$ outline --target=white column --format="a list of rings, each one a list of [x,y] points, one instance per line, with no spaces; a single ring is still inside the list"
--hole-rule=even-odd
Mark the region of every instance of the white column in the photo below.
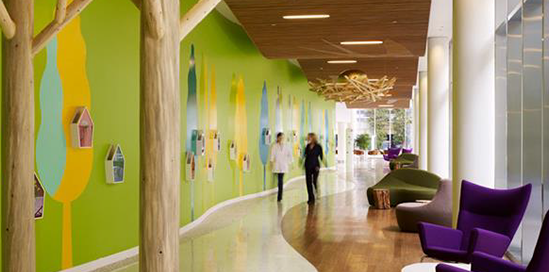
[[[413,144],[414,153],[419,155],[420,129],[420,119],[419,121],[420,113],[419,115],[420,107],[419,94],[418,87],[414,85],[413,90],[413,111],[414,109],[413,116],[413,135],[414,139]]]
[[[427,120],[428,112],[427,102],[428,98],[428,77],[426,71],[419,71],[419,89],[418,87],[419,94],[419,151],[418,150],[419,157],[419,163],[420,169],[427,170],[428,168],[428,143],[427,138],[428,124]]]
[[[495,182],[495,74],[494,31],[495,0],[461,0],[454,2],[453,14],[454,18],[453,35],[453,158],[453,180],[455,181],[454,194],[456,200],[459,190],[457,182],[464,179],[484,186],[493,187]],[[454,201],[455,209],[458,201]]]
[[[449,40],[445,37],[432,37],[428,39],[428,54],[427,58],[428,64],[428,114],[427,118],[428,122],[428,130],[427,134],[428,146],[428,171],[432,172],[443,178],[448,178],[450,175],[449,171],[450,141],[450,125],[449,102],[450,94],[449,89],[450,85],[449,76],[450,78],[449,67]]]
[[[454,74],[453,127],[453,158],[454,180],[460,180],[465,179],[489,187],[494,187],[495,151],[495,73],[494,44],[494,1],[461,0],[454,2],[454,39],[453,50],[454,55],[453,70]]]
[[[347,124],[345,141],[346,149],[346,170],[350,171],[351,170],[353,169],[354,163],[354,129],[352,125],[353,124]]]
[[[346,135],[347,123],[343,122],[339,122],[337,123],[338,127],[338,145],[337,150],[338,148],[338,153],[337,157],[338,163],[345,163],[346,157]]]

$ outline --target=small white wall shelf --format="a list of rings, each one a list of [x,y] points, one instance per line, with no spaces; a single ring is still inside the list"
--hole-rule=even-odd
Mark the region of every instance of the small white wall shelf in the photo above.
[[[35,199],[34,214],[34,218],[37,219],[41,219],[44,217],[45,199],[45,190],[41,182],[36,173],[34,173],[34,195]]]
[[[193,130],[192,137],[192,145],[193,145],[195,149],[194,150],[197,156],[204,156],[205,152],[205,138],[204,134],[202,130]]]
[[[230,160],[234,160],[233,161],[237,159],[237,148],[236,143],[232,142],[231,141],[230,148],[230,153],[229,151],[230,156]]]
[[[263,141],[264,145],[270,145],[272,142],[272,131],[270,129],[266,128],[264,130],[263,128],[262,138],[263,136]]]
[[[70,126],[71,130],[71,142],[73,147],[82,149],[85,148],[92,148],[93,146],[94,123],[88,110],[86,107],[80,107],[76,110]]]
[[[297,134],[295,130],[291,131],[291,141],[296,143],[298,142],[298,138]]]
[[[196,177],[196,164],[194,154],[191,152],[187,152],[186,155],[186,180],[189,181],[194,181]]]
[[[121,148],[118,144],[114,145],[113,143],[109,148],[105,161],[106,180],[108,184],[119,184],[124,182],[125,178],[125,158]]]
[[[221,138],[220,133],[216,130],[211,130],[210,133],[210,139],[214,140],[213,141],[213,147],[215,152],[220,152],[221,150]]]
[[[242,170],[245,172],[250,172],[251,168],[251,162],[249,154],[244,154],[243,158],[242,159]]]
[[[339,137],[337,133],[336,133],[334,137],[336,138],[334,138],[335,140],[335,154],[338,155],[339,153],[339,139],[338,139]]]
[[[208,159],[207,168],[207,174],[208,180],[209,182],[213,182],[215,177],[215,166],[212,158],[210,158]]]

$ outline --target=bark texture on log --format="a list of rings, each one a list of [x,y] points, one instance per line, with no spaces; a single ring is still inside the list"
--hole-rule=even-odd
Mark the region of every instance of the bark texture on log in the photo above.
[[[3,38],[2,55],[2,65],[3,69],[2,80],[2,184],[2,266],[4,272],[35,272],[35,239],[34,216],[34,93],[32,51],[33,19],[34,0],[4,0],[7,10],[17,26],[14,37],[10,39]]]
[[[375,208],[378,209],[389,209],[391,208],[390,201],[390,194],[389,190],[385,189],[374,189],[373,192]]]

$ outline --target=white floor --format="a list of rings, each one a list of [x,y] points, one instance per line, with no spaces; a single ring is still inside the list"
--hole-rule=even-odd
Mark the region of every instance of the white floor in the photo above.
[[[265,271],[297,271],[304,272],[317,270],[286,242],[281,233],[280,222],[284,214],[292,207],[307,200],[306,188],[304,180],[299,180],[287,187],[284,193],[284,200],[280,203],[276,203],[276,195],[244,201],[221,209],[210,216],[202,223],[182,237],[180,251],[180,271]],[[320,197],[345,191],[352,190],[356,187],[353,181],[355,177],[349,169],[340,169],[340,171],[323,172],[319,178],[320,192]],[[361,163],[361,172],[370,172],[375,173],[380,171],[382,160],[372,159]],[[122,272],[129,272],[138,271],[138,263],[133,263],[126,267],[113,271]]]

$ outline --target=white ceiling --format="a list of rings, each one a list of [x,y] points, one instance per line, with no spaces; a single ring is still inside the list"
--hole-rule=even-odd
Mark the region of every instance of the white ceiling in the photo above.
[[[452,0],[432,0],[431,5],[431,10],[430,15],[429,22],[428,37],[445,37],[452,38]]]
[[[452,0],[432,0],[431,5],[430,17],[429,20],[428,37],[448,37],[451,41],[453,32],[452,29],[452,16],[453,18],[452,9]],[[419,58],[418,67],[418,71],[427,71],[427,57],[425,56]]]

